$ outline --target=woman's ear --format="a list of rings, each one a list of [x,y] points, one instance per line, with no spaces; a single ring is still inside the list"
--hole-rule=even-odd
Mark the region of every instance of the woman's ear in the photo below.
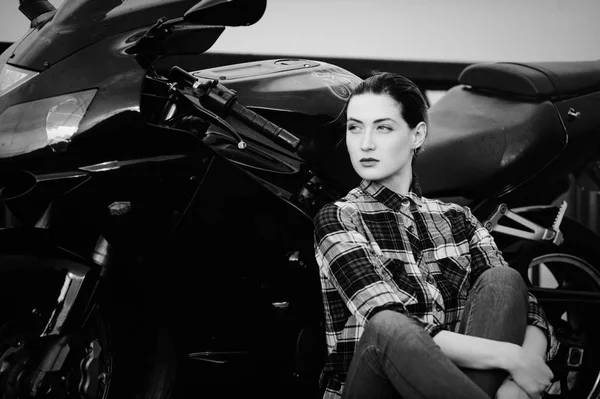
[[[426,123],[422,121],[413,129],[413,148],[416,149],[420,147],[422,147],[421,146],[425,140],[427,135],[427,127]]]

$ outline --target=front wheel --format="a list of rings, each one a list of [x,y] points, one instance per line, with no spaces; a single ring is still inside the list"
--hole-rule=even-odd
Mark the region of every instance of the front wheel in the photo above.
[[[66,337],[38,337],[44,326],[42,313],[38,309],[34,308],[27,311],[22,310],[0,320],[0,399],[11,399],[37,397],[48,398],[87,398],[108,399],[111,392],[114,362],[115,358],[111,340],[111,335],[107,322],[97,313],[89,318],[84,329],[70,336],[68,342]],[[57,347],[62,347],[61,352],[64,356],[64,367],[60,370],[40,373],[34,365],[51,342],[61,342]]]
[[[174,346],[166,329],[145,328],[143,323],[132,326],[116,322],[114,315],[99,308],[94,309],[82,326],[63,337],[40,337],[48,317],[49,309],[43,307],[47,300],[35,299],[28,295],[28,300],[14,302],[11,312],[0,312],[0,399],[50,398],[55,399],[114,399],[125,398],[168,399],[172,397],[175,380],[176,362]],[[54,348],[63,348],[58,358],[61,365],[60,369],[40,374],[38,368],[41,354],[58,341]]]
[[[533,287],[534,294],[540,301],[560,343],[561,349],[552,363],[556,379],[546,396],[550,398],[591,399],[600,398],[600,331],[596,320],[600,305],[592,294],[600,292],[600,273],[596,267],[598,261],[582,251],[559,251],[560,247],[555,251],[535,257],[530,263],[527,275]],[[570,299],[569,295],[575,293],[591,293],[587,299]]]

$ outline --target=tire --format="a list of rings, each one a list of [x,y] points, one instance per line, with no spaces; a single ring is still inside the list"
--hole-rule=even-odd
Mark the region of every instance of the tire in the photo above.
[[[175,397],[175,389],[178,373],[178,361],[173,340],[167,328],[160,328],[156,329],[148,328],[145,332],[145,337],[137,342],[137,345],[143,345],[139,348],[148,353],[138,353],[138,358],[129,358],[129,365],[137,370],[138,374],[138,378],[130,380],[137,381],[133,384],[129,383],[129,389],[124,391],[130,391],[133,399],[171,399]],[[110,399],[117,399],[122,396],[118,395]],[[125,377],[122,381],[128,381]]]
[[[527,271],[527,276],[532,287],[548,290],[543,297],[537,296],[553,328],[562,348],[550,364],[553,369],[556,380],[546,394],[546,398],[594,399],[600,397],[600,339],[600,330],[595,319],[600,308],[599,304],[571,300],[561,301],[556,300],[561,290],[600,293],[600,272],[597,267],[599,258],[580,248],[566,247],[558,247],[553,250],[535,257],[531,262]],[[569,348],[574,348],[572,362],[568,365],[565,359]],[[577,359],[578,354],[582,354],[579,365]]]
[[[132,315],[115,314],[116,306],[109,306],[107,310],[97,306],[90,314],[84,325],[71,332],[67,355],[60,371],[48,374],[41,391],[48,394],[35,397],[63,399],[77,398],[116,399],[125,398],[168,399],[173,397],[176,372],[175,350],[167,329],[149,328],[142,323],[134,322]],[[48,318],[55,291],[49,290],[51,295],[30,289],[20,289],[19,298],[10,298],[0,294],[0,301],[11,301],[12,306],[3,306],[0,312],[0,399],[20,399],[29,397],[18,393],[21,382],[31,375],[32,366],[37,364],[34,359],[39,350],[33,349],[44,340],[39,337]],[[124,323],[128,315],[130,320]]]
[[[41,397],[64,398],[95,397],[101,399],[111,398],[113,382],[114,351],[112,345],[110,329],[104,318],[97,313],[88,318],[85,328],[73,335],[69,343],[64,365],[61,371],[49,373],[39,389]],[[45,317],[36,309],[22,310],[14,312],[10,317],[3,316],[0,320],[0,358],[2,362],[0,369],[0,399],[27,398],[22,382],[32,375],[31,364],[35,364],[35,356],[40,352],[33,349],[43,340],[38,337],[43,330]]]

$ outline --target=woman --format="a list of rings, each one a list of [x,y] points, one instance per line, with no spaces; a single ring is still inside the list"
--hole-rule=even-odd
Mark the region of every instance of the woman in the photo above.
[[[320,267],[329,355],[321,376],[324,397],[365,398],[395,397],[414,398],[539,398],[550,385],[553,375],[546,363],[557,350],[556,340],[543,312],[527,289],[519,273],[508,267],[490,234],[476,219],[468,208],[423,197],[412,170],[413,162],[427,135],[427,103],[414,82],[397,74],[381,73],[364,80],[354,91],[346,106],[346,142],[353,167],[363,181],[343,198],[323,207],[315,218],[315,256]]]

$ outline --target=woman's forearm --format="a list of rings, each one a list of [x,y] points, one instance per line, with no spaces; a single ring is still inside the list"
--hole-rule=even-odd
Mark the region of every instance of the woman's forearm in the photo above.
[[[545,359],[548,342],[546,336],[542,330],[536,326],[528,325],[525,334],[523,345],[522,344],[523,349],[531,353],[534,353],[539,355]]]
[[[524,341],[522,347],[511,343],[470,336],[447,331],[442,331],[435,335],[433,340],[441,349],[457,366],[475,369],[493,369],[497,368],[507,370],[511,370],[515,361],[519,356],[519,351],[524,350],[544,358],[547,345],[547,340],[543,331],[537,327],[533,326],[527,326]]]
[[[433,337],[434,342],[441,348],[442,352],[452,360],[457,366],[475,369],[501,369],[508,370],[511,366],[510,362],[516,351],[520,349],[517,345],[506,342],[497,341],[446,331],[441,331]]]

